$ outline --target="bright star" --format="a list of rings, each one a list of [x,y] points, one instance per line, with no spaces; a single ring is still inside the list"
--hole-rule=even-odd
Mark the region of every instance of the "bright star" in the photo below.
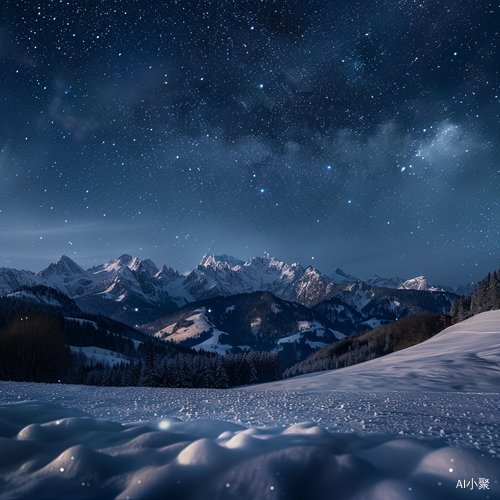
[[[264,88],[264,84],[260,84],[259,87],[259,88],[263,89],[261,88]]]

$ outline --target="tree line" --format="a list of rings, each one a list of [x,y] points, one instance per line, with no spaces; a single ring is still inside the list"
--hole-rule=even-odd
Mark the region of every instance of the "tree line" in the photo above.
[[[500,307],[500,272],[495,271],[492,273],[490,272],[483,280],[479,281],[473,293],[468,296],[459,296],[452,302],[451,313],[454,323],[460,322],[479,313],[499,309]]]
[[[77,359],[73,363],[72,383],[87,385],[165,387],[180,388],[225,388],[256,383],[268,382],[282,378],[282,365],[278,354],[261,351],[251,351],[243,353],[222,355],[209,353],[201,353],[194,355],[179,354],[173,358],[159,357],[152,348],[144,358],[133,359],[129,362],[123,362],[112,365],[93,360],[81,352],[72,355]]]
[[[132,339],[125,335],[112,332],[107,328],[134,330],[101,316],[88,320],[67,318],[51,309],[49,313],[43,307],[41,312],[33,304],[28,308],[10,311],[10,317],[2,319],[3,326],[0,330],[0,379],[24,382],[60,382],[72,384],[123,386],[180,387],[203,387],[222,388],[281,379],[283,369],[278,353],[253,351],[224,355],[213,353],[200,352],[133,331],[139,340]],[[86,355],[81,349],[75,352],[69,346],[78,347],[96,346],[119,354],[125,361],[115,364],[100,361]]]

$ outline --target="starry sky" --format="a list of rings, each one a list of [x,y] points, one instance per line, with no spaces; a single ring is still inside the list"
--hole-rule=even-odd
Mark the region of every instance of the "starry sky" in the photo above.
[[[360,278],[374,275],[410,277],[424,274],[431,283],[455,286],[477,280],[499,267],[500,131],[500,5],[480,0],[376,0],[347,2],[335,0],[151,0],[3,0],[0,9],[0,266],[38,271],[65,254],[86,268],[127,253],[184,271],[195,267],[204,253],[227,253],[244,260],[268,252],[283,261],[312,265],[328,275],[338,267]]]

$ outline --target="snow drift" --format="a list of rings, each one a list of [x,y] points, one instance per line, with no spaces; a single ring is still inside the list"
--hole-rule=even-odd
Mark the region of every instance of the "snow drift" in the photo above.
[[[247,428],[233,423],[210,420],[182,421],[175,419],[125,424],[97,419],[81,411],[43,402],[23,402],[0,406],[0,498],[99,498],[240,499],[322,499],[329,498],[352,499],[446,499],[462,498],[464,493],[458,482],[472,478],[478,490],[481,483],[490,498],[498,498],[498,460],[478,450],[452,448],[433,438],[404,436],[333,434],[311,423],[302,423],[287,427]]]

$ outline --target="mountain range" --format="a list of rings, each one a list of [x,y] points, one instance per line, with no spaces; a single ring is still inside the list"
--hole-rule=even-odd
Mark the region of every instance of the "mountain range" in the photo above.
[[[454,292],[451,288],[431,285],[423,276],[407,280],[398,277],[384,278],[377,276],[361,280],[338,269],[329,277],[310,266],[306,268],[297,263],[289,264],[279,261],[267,253],[262,257],[254,257],[245,262],[227,255],[204,255],[196,269],[182,274],[164,265],[160,270],[150,259],[140,259],[126,254],[98,266],[85,270],[67,256],[62,256],[57,263],[52,264],[37,274],[30,271],[0,268],[0,294],[7,294],[18,288],[42,284],[62,291],[86,308],[93,308],[93,301],[97,299],[100,305],[107,300],[119,305],[110,308],[113,314],[120,314],[119,309],[126,310],[136,303],[133,312],[145,313],[144,308],[152,314],[155,308],[162,312],[172,312],[187,303],[217,296],[227,296],[258,291],[268,291],[280,298],[310,307],[334,296],[348,284],[363,282],[371,287],[380,287],[398,290],[416,290],[434,292],[466,293],[465,288]]]
[[[0,295],[11,294],[18,290],[38,285],[50,287],[67,294],[83,311],[102,314],[151,334],[189,346],[222,352],[227,348],[233,350],[244,346],[255,349],[266,344],[266,348],[285,350],[293,343],[294,358],[301,359],[313,349],[356,331],[366,330],[408,315],[424,311],[447,314],[455,294],[451,290],[429,284],[423,276],[409,280],[374,277],[361,281],[339,269],[329,277],[314,268],[279,261],[267,253],[260,257],[254,257],[245,262],[227,255],[204,255],[196,269],[182,274],[166,266],[159,268],[150,260],[124,255],[86,271],[66,255],[39,273],[5,268],[0,268]],[[271,334],[267,325],[282,325]]]

